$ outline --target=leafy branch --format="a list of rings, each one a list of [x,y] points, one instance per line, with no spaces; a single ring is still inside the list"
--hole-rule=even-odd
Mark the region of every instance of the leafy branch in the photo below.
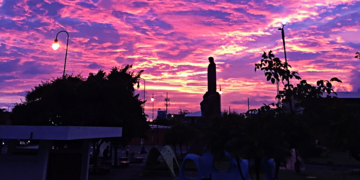
[[[300,80],[301,78],[298,73],[294,71],[292,72],[288,69],[291,68],[290,64],[286,63],[287,62],[284,63],[270,51],[269,52],[269,53],[264,52],[262,56],[261,62],[255,64],[255,71],[259,70],[264,71],[265,71],[265,74],[267,81],[271,81],[273,85],[276,81],[281,81],[284,85],[284,81],[286,81],[288,85],[290,80],[290,79],[294,78]]]

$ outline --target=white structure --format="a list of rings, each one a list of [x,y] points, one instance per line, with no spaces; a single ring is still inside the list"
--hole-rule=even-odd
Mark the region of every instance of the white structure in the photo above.
[[[88,180],[90,145],[90,139],[100,138],[121,137],[122,135],[122,127],[91,127],[69,126],[18,126],[0,125],[0,139],[19,140],[19,139],[26,140],[39,140],[39,147],[37,150],[37,155],[17,155],[12,153],[16,151],[16,141],[9,142],[7,154],[3,155],[0,155],[0,180],[47,180],[49,156],[52,152],[57,150],[52,149],[54,143],[57,141],[82,140],[81,149],[77,151],[81,157],[81,163],[79,163],[77,167],[81,167],[80,176],[80,180]],[[65,150],[68,154],[70,152]],[[66,157],[66,153],[64,153]],[[66,164],[64,164],[65,168]]]

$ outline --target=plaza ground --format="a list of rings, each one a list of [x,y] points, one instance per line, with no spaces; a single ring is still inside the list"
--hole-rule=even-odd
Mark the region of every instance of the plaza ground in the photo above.
[[[280,180],[304,180],[308,179],[325,180],[360,180],[360,174],[359,172],[360,168],[360,162],[352,158],[349,158],[347,153],[337,152],[333,152],[329,157],[315,158],[309,160],[323,165],[311,165],[307,164],[305,167],[306,170],[299,174],[296,173],[292,170],[281,170],[279,174]],[[115,168],[111,168],[109,173],[102,175],[89,175],[89,180],[156,180],[177,180],[178,178],[171,177],[169,171],[160,172],[146,174],[143,176],[139,176],[142,172],[142,168],[144,165],[148,154],[139,154],[140,146],[131,146],[129,150],[136,153],[135,157],[144,157],[143,163],[134,163],[130,164],[128,168],[117,169]],[[119,149],[118,153],[118,157],[122,157],[125,156],[125,151]],[[191,171],[189,177],[195,177],[197,172]],[[331,165],[323,166],[329,162],[330,160],[332,163]],[[151,148],[150,146],[145,148],[148,152]],[[255,178],[255,174],[251,173],[254,180]],[[178,155],[181,150],[177,149]],[[6,147],[4,147],[3,152],[5,151]],[[185,154],[185,150],[183,147],[183,151]],[[159,147],[160,150],[163,147]],[[179,163],[183,163],[180,160]],[[263,174],[261,177],[263,180]]]
[[[359,180],[360,178],[359,168],[355,168],[332,166],[310,165],[306,165],[305,168],[306,170],[298,174],[293,171],[295,170],[286,170],[282,169],[279,173],[279,180],[305,180],[309,179],[326,180]],[[153,180],[178,180],[178,177],[175,178],[170,176],[170,172],[166,171],[147,174],[143,176],[139,176],[142,172],[142,168],[144,165],[146,160],[147,154],[139,154],[140,146],[131,146],[129,151],[135,151],[137,157],[144,157],[144,162],[140,163],[130,164],[128,168],[120,169],[116,169],[112,168],[108,174],[104,175],[90,175],[88,180]],[[330,160],[337,159],[347,157],[347,153],[335,153],[331,156],[337,155]],[[358,165],[360,168],[360,162],[353,159],[344,161],[346,162],[349,161],[354,166]],[[189,177],[196,177],[196,171],[191,171],[186,174],[189,174]],[[118,150],[119,158],[125,156],[125,151]],[[326,162],[328,158],[319,158],[315,160]],[[251,173],[253,179],[256,179],[255,174]],[[151,147],[146,147],[147,152]],[[260,179],[265,178],[262,174]],[[180,151],[178,148],[177,150],[178,154]],[[159,147],[160,150],[162,147]]]

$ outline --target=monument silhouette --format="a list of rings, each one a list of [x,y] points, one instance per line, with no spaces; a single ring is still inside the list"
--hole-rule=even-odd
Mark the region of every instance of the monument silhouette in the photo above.
[[[216,64],[214,63],[214,59],[213,57],[209,57],[209,63],[207,75],[208,85],[208,91],[204,94],[203,99],[204,100],[200,103],[202,116],[201,120],[203,124],[204,123],[209,119],[217,117],[221,116],[220,98],[220,94],[216,91],[217,84],[216,86]]]

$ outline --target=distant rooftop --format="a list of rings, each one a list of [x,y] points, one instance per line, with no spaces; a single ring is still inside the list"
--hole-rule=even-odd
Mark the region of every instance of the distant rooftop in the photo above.
[[[197,111],[197,112],[190,113],[185,115],[185,117],[201,117],[202,113],[201,115],[201,111]]]
[[[335,92],[337,93],[337,97],[339,98],[343,98],[345,99],[349,98],[350,100],[350,98],[355,99],[360,99],[360,93],[359,91],[357,92]],[[322,96],[325,97],[326,97],[327,94],[326,93]],[[331,94],[332,97],[336,95],[332,94]]]
[[[160,125],[151,124],[149,125],[151,129],[158,129],[156,128],[163,129],[171,129],[172,126],[168,126]]]
[[[190,117],[188,118],[195,117],[201,117],[202,115],[201,111],[195,111],[197,112],[190,113],[185,115],[185,117]],[[221,112],[222,115],[225,115],[223,114],[227,112]]]

